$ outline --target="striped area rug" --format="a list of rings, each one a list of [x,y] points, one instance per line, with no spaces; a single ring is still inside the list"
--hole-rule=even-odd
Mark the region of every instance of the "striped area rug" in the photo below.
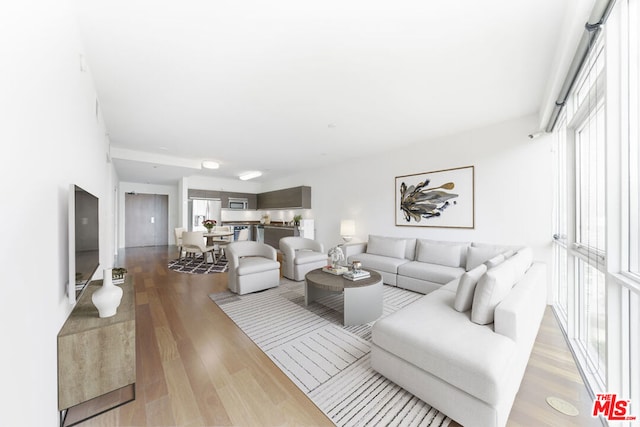
[[[239,296],[230,292],[211,294],[212,299],[337,426],[359,426],[372,425],[445,427],[450,424],[450,419],[373,370],[369,362],[371,329],[372,323],[348,327],[342,326],[341,295],[329,297],[305,307],[303,284],[281,279],[280,286],[262,292]],[[384,285],[383,317],[420,298],[420,294]]]

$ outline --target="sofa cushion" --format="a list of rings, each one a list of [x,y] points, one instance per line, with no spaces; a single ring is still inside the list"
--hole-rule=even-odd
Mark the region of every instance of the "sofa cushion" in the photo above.
[[[452,309],[455,297],[453,292],[436,290],[404,308],[377,321],[372,328],[372,342],[377,346],[403,359],[436,377],[492,405],[500,401],[512,374],[514,364],[517,359],[517,347],[514,341],[493,331],[491,327],[475,324],[469,320],[469,312],[462,313]]]
[[[489,246],[477,247],[471,246],[467,248],[466,265],[466,270],[469,271],[484,263],[488,260],[505,251],[503,248]]]
[[[235,273],[239,276],[252,274],[259,273],[265,271],[279,269],[280,267],[279,262],[267,258],[261,257],[255,257],[251,256],[249,257],[243,257],[239,259],[239,263]]]
[[[379,271],[397,274],[399,266],[409,262],[409,261],[403,258],[401,259],[366,253],[353,255],[348,258],[348,262],[352,262],[355,260],[361,261],[363,267]]]
[[[451,267],[443,265],[414,261],[408,261],[398,267],[397,273],[401,276],[404,276],[424,280],[441,284],[445,284],[456,278],[461,276],[464,272],[464,269],[460,267]]]
[[[392,238],[370,235],[367,246],[366,253],[371,254],[401,259],[405,258],[406,247],[406,243],[405,239]]]
[[[477,284],[472,305],[472,309],[471,318],[473,322],[480,324],[487,324],[494,322],[494,314],[495,308],[504,298],[510,291],[514,284],[518,282],[524,275],[531,264],[532,260],[532,253],[530,248],[524,248],[519,251],[513,256],[496,267],[488,270],[481,278]]]
[[[300,250],[296,252],[294,260],[294,264],[298,265],[317,262],[322,261],[327,262],[328,258],[326,254],[319,252],[307,250]]]
[[[420,239],[417,241],[416,256],[416,261],[427,263],[438,264],[453,267],[458,267],[462,266],[462,252],[466,251],[467,245],[447,243],[447,244],[432,243],[428,240]]]
[[[471,309],[475,290],[478,280],[487,272],[487,266],[484,264],[480,264],[473,269],[463,274],[459,282],[454,303],[454,307],[458,312],[463,312]]]

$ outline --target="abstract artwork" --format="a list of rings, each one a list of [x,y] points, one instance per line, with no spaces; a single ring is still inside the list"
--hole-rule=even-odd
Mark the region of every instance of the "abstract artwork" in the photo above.
[[[399,176],[395,178],[395,210],[396,226],[402,226],[444,227],[459,228],[474,228],[475,213],[474,208],[474,166],[463,167],[410,175]]]

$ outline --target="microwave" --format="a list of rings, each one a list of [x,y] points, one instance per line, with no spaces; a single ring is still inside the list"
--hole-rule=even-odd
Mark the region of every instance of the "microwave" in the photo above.
[[[248,209],[248,199],[244,198],[229,198],[228,201],[228,207],[229,209],[240,210],[244,210]]]

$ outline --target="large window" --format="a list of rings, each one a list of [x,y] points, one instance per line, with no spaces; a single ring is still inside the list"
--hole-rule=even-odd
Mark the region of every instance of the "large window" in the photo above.
[[[605,284],[606,234],[605,196],[606,182],[605,168],[606,164],[605,150],[606,136],[605,111],[605,59],[604,44],[601,37],[590,54],[571,101],[571,106],[568,120],[569,130],[574,142],[573,158],[574,162],[574,217],[572,222],[575,227],[572,249],[574,274],[573,275],[574,285],[577,289],[576,322],[577,333],[575,337],[594,387],[599,390],[604,390],[606,382],[606,349],[607,341],[606,318],[606,288]]]
[[[626,70],[627,74],[628,114],[628,135],[626,135],[628,160],[628,193],[629,211],[628,272],[640,278],[640,155],[639,147],[640,143],[640,30],[640,1],[628,1],[626,5],[628,20],[627,24],[628,60]]]
[[[632,415],[640,417],[640,138],[640,0],[617,0],[603,32],[591,50],[556,128],[555,153],[554,265],[555,309],[589,387],[593,393],[614,393],[632,402]]]

